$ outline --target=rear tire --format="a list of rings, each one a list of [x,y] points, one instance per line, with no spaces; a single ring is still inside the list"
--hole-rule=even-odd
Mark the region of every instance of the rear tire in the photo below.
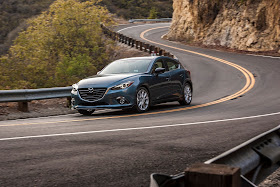
[[[148,90],[144,87],[140,87],[136,92],[136,100],[135,107],[136,111],[141,113],[145,112],[149,109],[150,103],[150,99]]]
[[[187,83],[184,85],[183,94],[183,99],[178,101],[180,102],[179,103],[182,105],[190,105],[192,100],[192,89],[189,83]]]
[[[91,114],[96,110],[92,109],[90,110],[78,110],[79,113],[86,116],[91,116]]]

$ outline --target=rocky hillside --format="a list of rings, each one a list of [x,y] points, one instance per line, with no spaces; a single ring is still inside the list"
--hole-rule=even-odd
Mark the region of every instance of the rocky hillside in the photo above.
[[[166,36],[168,39],[175,40],[182,40],[187,42],[200,43],[206,45],[222,46],[240,50],[257,51],[275,51],[280,53],[280,0],[174,0],[173,6],[174,12],[172,25],[169,32]]]

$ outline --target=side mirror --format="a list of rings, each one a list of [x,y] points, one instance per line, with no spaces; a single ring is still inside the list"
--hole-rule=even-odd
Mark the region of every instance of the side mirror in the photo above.
[[[156,76],[157,75],[165,72],[165,68],[156,68],[155,71]]]

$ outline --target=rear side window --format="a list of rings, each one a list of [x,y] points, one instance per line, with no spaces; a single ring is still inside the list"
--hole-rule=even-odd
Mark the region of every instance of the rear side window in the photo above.
[[[152,73],[154,73],[156,68],[164,68],[163,61],[162,60],[158,60],[157,63],[156,61],[152,69]]]
[[[167,66],[169,70],[170,71],[180,68],[179,62],[178,64],[176,61],[169,60],[169,58],[166,62]]]

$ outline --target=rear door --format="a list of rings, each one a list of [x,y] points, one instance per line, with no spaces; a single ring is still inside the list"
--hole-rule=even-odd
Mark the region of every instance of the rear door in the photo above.
[[[181,69],[180,65],[177,61],[172,59],[166,58],[165,61],[165,63],[167,67],[167,69],[170,75],[170,79],[169,86],[171,97],[180,97],[180,96],[182,93],[183,84],[185,79],[185,74],[183,69]]]

